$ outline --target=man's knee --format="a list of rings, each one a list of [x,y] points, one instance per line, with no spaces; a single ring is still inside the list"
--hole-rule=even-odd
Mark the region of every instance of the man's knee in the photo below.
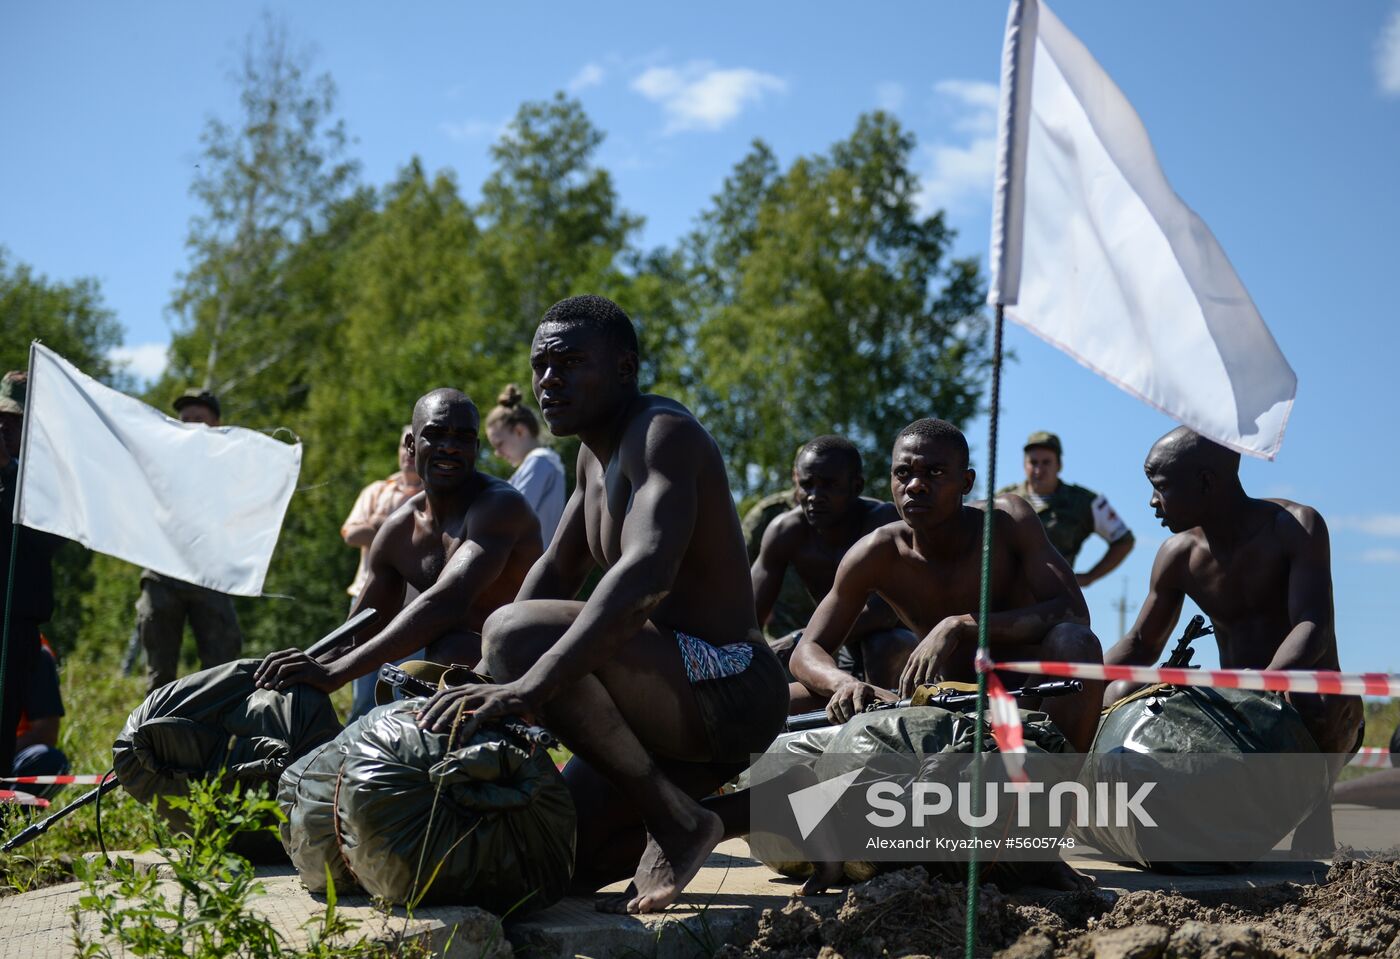
[[[1101,643],[1089,627],[1077,624],[1063,623],[1052,628],[1042,641],[1043,656],[1047,660],[1066,662],[1102,663],[1103,652]]]
[[[481,670],[498,681],[507,681],[523,675],[568,626],[568,622],[549,616],[542,604],[523,602],[504,605],[489,615],[483,626],[481,641]]]

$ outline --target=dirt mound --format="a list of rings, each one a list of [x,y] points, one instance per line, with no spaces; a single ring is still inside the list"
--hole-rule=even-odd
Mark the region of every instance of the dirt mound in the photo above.
[[[1235,892],[1211,904],[1168,892],[1126,893],[1109,906],[1106,898],[1093,893],[1069,893],[1039,907],[1011,903],[994,885],[984,885],[979,900],[977,955],[1005,959],[1297,959],[1312,957],[1373,956],[1400,959],[1400,862],[1346,859],[1333,864],[1324,885],[1308,887],[1291,884]],[[873,959],[877,957],[962,957],[966,894],[963,885],[932,880],[923,869],[916,867],[886,874],[849,888],[841,902],[816,905],[795,899],[781,910],[764,911],[756,938],[745,946],[726,945],[718,959]]]

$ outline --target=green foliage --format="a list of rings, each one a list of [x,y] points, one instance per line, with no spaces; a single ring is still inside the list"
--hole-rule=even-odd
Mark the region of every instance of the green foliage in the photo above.
[[[188,263],[173,304],[177,317],[169,370],[148,395],[163,408],[178,388],[205,381],[222,394],[226,423],[267,430],[284,427],[304,442],[303,467],[261,598],[236,601],[248,656],[309,643],[344,620],[357,553],[337,533],[361,487],[395,470],[398,433],[418,395],[441,385],[461,387],[485,411],[507,381],[529,390],[528,352],[538,319],[550,304],[568,295],[597,291],[624,305],[639,327],[643,386],[685,401],[713,433],[729,465],[736,499],[784,486],[795,448],[816,433],[843,432],[861,445],[873,491],[882,490],[890,437],[910,419],[934,413],[962,423],[975,413],[987,358],[981,277],[973,263],[948,259],[952,234],[940,216],[919,212],[910,135],[883,113],[860,117],[849,138],[785,166],[761,141],[741,160],[685,240],[673,248],[639,249],[640,217],[626,210],[597,152],[604,138],[577,101],[564,96],[523,104],[492,151],[493,167],[478,193],[411,158],[389,184],[358,187],[329,77],[316,78],[271,21],[242,58],[237,118],[209,121],[193,190],[202,212],[190,225]],[[111,671],[134,625],[138,570],[76,549],[61,555],[54,639]],[[63,327],[88,347],[67,350],[77,362],[99,372],[117,333],[89,285],[78,283]],[[139,680],[127,687],[121,717],[141,700]],[[510,469],[486,452],[480,467],[504,476]],[[577,455],[577,440],[555,442],[567,464]],[[105,749],[117,728],[96,735]]]
[[[78,956],[110,958],[114,943],[122,953],[156,957],[307,957],[348,957],[374,955],[379,949],[366,941],[346,942],[353,925],[336,911],[334,894],[327,896],[327,909],[311,929],[307,950],[289,949],[272,923],[252,908],[252,900],[266,892],[249,862],[228,850],[231,842],[239,833],[275,829],[280,814],[276,804],[262,792],[243,791],[237,783],[193,782],[188,797],[170,798],[170,804],[188,813],[190,833],[173,837],[156,824],[166,849],[169,874],[145,869],[130,859],[118,858],[107,867],[95,860],[74,865],[85,890],[73,912],[74,946]],[[84,914],[97,918],[101,937],[83,935]]]
[[[191,191],[202,207],[191,223],[187,244],[192,259],[172,305],[182,320],[162,390],[198,382],[221,395],[226,413],[275,412],[278,400],[294,399],[304,379],[305,361],[315,357],[306,347],[320,341],[326,318],[295,310],[317,278],[302,276],[310,252],[301,245],[325,226],[329,210],[351,184],[358,165],[343,158],[348,139],[342,123],[333,119],[335,89],[329,75],[307,79],[307,56],[291,49],[284,27],[265,14],[261,35],[249,38],[236,79],[240,89],[240,117],[234,125],[211,117],[202,136],[203,153]]]
[[[982,282],[974,262],[946,259],[953,236],[940,215],[922,216],[915,205],[918,184],[909,162],[915,142],[890,115],[877,113],[860,117],[853,134],[822,155],[800,158],[783,172],[762,142],[738,165],[691,238],[688,248],[705,297],[695,331],[695,405],[727,456],[735,494],[746,495],[783,486],[797,447],[812,436],[833,431],[851,438],[869,458],[868,478],[880,489],[892,436],[912,419],[933,414],[962,424],[978,410],[981,375],[988,363]]]
[[[122,330],[111,311],[103,305],[100,289],[96,279],[80,278],[69,283],[55,282],[35,273],[25,264],[12,262],[8,251],[0,246],[0,372],[15,369],[27,369],[30,344],[36,338],[96,379],[118,387],[129,385],[107,353],[122,342]]]

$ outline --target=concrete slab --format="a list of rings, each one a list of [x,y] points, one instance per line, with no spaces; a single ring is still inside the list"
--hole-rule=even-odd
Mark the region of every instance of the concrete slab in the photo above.
[[[509,959],[511,951],[497,917],[478,908],[457,906],[420,908],[410,920],[401,909],[388,913],[374,906],[367,897],[341,897],[336,911],[356,925],[352,939],[362,936],[376,942],[422,942],[431,955],[467,959]],[[75,926],[73,912],[83,891],[80,883],[67,883],[0,900],[0,956],[4,959],[68,959],[78,953],[74,938],[89,943],[102,937],[98,919],[90,914],[80,915]],[[289,947],[304,947],[309,943],[310,926],[325,912],[324,898],[309,894],[290,867],[257,870],[267,892],[253,901],[252,909],[270,920]],[[137,859],[139,864],[159,871],[160,859],[152,854],[117,854]],[[168,899],[173,899],[179,891],[171,881],[160,884]]]
[[[795,892],[799,883],[776,875],[749,857],[747,844],[737,839],[720,845],[680,901],[663,915],[619,916],[595,912],[594,897],[568,897],[548,909],[502,927],[493,915],[466,906],[420,909],[410,922],[400,910],[388,917],[363,898],[343,897],[338,908],[364,924],[359,929],[382,942],[405,938],[423,940],[435,954],[480,959],[506,959],[512,954],[530,959],[685,959],[709,955],[726,942],[744,942],[753,935],[763,909],[783,907]],[[1234,891],[1285,882],[1314,883],[1324,879],[1328,863],[1265,862],[1241,873],[1200,876],[1168,876],[1083,856],[1070,863],[1095,878],[1101,891],[1112,898],[1136,890],[1171,890],[1196,899],[1213,900]],[[64,959],[75,954],[71,913],[79,894],[78,884],[67,884],[0,900],[0,957],[23,959]],[[254,906],[273,921],[291,943],[306,942],[304,925],[324,911],[324,901],[307,893],[289,867],[258,869],[268,891]],[[1021,901],[1043,901],[1063,893],[1026,888],[1015,895]],[[97,934],[90,917],[80,928],[84,937]],[[139,860],[154,868],[156,857],[140,855]],[[608,889],[620,892],[623,883]]]

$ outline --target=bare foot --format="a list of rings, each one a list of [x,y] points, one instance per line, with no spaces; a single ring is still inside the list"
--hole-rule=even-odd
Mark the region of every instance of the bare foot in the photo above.
[[[649,913],[664,910],[675,900],[694,877],[723,835],[723,825],[718,816],[702,808],[698,810],[696,821],[691,829],[668,834],[663,839],[651,832],[631,886],[636,895],[625,902],[623,910],[616,909],[617,899],[599,902],[599,908],[609,912],[622,911],[631,914]]]
[[[799,896],[810,896],[824,894],[829,887],[837,883],[844,877],[844,864],[840,862],[813,862],[814,870],[812,876],[805,881],[798,893]]]

